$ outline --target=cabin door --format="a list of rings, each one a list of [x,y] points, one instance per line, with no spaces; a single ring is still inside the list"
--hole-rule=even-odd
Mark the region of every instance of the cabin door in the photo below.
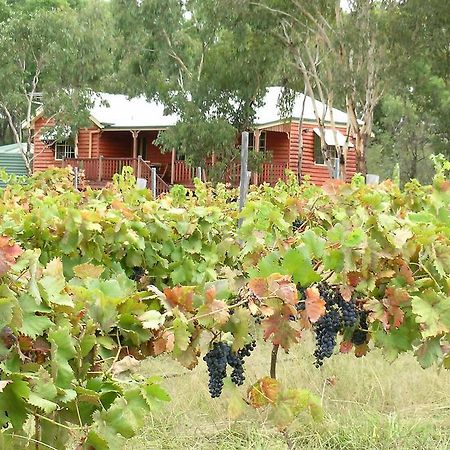
[[[138,144],[138,155],[142,157],[143,160],[147,160],[147,141],[146,137],[142,137],[139,137]]]

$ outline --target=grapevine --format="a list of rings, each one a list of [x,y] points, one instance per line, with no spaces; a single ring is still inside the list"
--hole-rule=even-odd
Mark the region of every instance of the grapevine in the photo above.
[[[142,359],[167,354],[191,370],[204,358],[208,372],[210,397],[226,396],[225,381],[253,408],[288,409],[293,415],[320,410],[314,393],[283,386],[274,376],[254,380],[244,371],[255,345],[253,335],[260,334],[269,345],[260,349],[279,357],[304,341],[303,337],[312,331],[317,346],[310,361],[319,367],[338,350],[362,357],[375,346],[388,349],[390,357],[411,350],[423,367],[438,366],[450,368],[450,346],[449,283],[450,276],[449,181],[440,172],[430,187],[411,182],[402,190],[388,181],[376,187],[364,185],[357,176],[349,185],[333,181],[323,187],[291,182],[251,188],[244,208],[240,214],[233,193],[199,184],[195,196],[178,187],[158,201],[143,191],[136,191],[131,173],[116,178],[110,187],[99,192],[73,190],[68,170],[53,170],[5,188],[0,199],[0,419],[2,446],[16,448],[15,435],[23,437],[30,420],[38,425],[33,439],[64,449],[68,429],[76,429],[84,446],[103,450],[138,433],[147,412],[170,399],[157,378],[142,379],[135,374]],[[289,426],[275,413],[280,429]],[[203,355],[205,339],[211,343]]]

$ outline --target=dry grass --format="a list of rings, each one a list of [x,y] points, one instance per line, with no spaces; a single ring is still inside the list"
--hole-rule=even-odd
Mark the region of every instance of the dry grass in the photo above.
[[[287,355],[280,354],[278,368],[278,378],[287,385],[308,388],[322,398],[325,414],[323,423],[314,423],[306,416],[299,417],[293,425],[290,434],[296,449],[401,449],[407,450],[419,449],[450,450],[450,373],[433,369],[423,370],[411,356],[403,356],[391,364],[383,360],[378,350],[373,351],[366,357],[358,359],[348,355],[338,355],[327,361],[323,369],[317,371],[312,364],[312,342],[307,342]],[[229,421],[226,416],[227,403],[224,399],[212,400],[208,396],[206,369],[203,362],[191,372],[185,371],[177,364],[169,360],[159,358],[143,363],[142,372],[149,375],[157,374],[166,377],[164,384],[172,396],[172,402],[148,418],[147,426],[140,435],[127,444],[126,448],[135,450],[166,449],[219,449],[226,450],[249,449],[287,449],[285,438],[268,422],[265,412],[250,411],[235,422]],[[270,346],[262,343],[247,361],[247,380],[252,381],[269,372]],[[335,386],[325,382],[329,377],[336,377]]]

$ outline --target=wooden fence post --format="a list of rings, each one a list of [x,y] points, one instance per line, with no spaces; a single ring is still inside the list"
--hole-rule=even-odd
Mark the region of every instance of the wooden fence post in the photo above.
[[[241,161],[240,182],[239,205],[239,212],[241,212],[244,206],[248,189],[248,186],[250,179],[249,173],[247,169],[248,163],[248,151],[249,133],[245,131],[242,133],[241,144]],[[240,227],[242,223],[242,219],[239,219],[238,223],[238,227]]]
[[[153,198],[156,198],[157,184],[157,176],[156,169],[157,168],[153,167],[151,169],[151,190]]]
[[[197,167],[196,170],[196,178],[198,178],[201,182],[202,180],[202,169],[201,167]]]
[[[98,176],[98,180],[99,182],[102,181],[103,163],[103,157],[101,154],[99,157],[98,169],[99,168]]]

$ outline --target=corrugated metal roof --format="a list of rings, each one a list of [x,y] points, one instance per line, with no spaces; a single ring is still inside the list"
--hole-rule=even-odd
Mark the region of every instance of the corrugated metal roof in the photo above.
[[[105,127],[116,128],[164,128],[175,125],[180,118],[176,115],[164,115],[164,105],[155,101],[149,101],[142,97],[129,98],[123,95],[100,93],[93,107],[90,111],[93,118]],[[263,125],[286,119],[282,115],[278,105],[282,90],[282,87],[269,87],[266,92],[262,106],[256,110],[256,116],[255,125]],[[307,95],[303,111],[304,94],[298,93],[295,99],[292,111],[289,117],[295,119],[299,119],[303,112],[303,119],[309,121],[316,121],[313,105],[314,100]],[[333,108],[333,118],[336,123],[347,124],[348,115],[343,111]],[[330,112],[326,105],[319,101],[314,101],[320,118],[326,110],[325,121],[330,121]]]
[[[0,153],[4,154],[8,153],[9,154],[21,154],[23,148],[24,151],[26,148],[26,144],[22,143],[21,145],[14,143],[15,144],[11,144],[0,146]]]
[[[20,144],[11,144],[9,145],[0,146],[0,169],[4,169],[8,174],[12,174],[22,176],[28,175]],[[0,188],[5,187],[5,183],[0,180]],[[25,148],[26,144],[22,144],[22,147]]]

